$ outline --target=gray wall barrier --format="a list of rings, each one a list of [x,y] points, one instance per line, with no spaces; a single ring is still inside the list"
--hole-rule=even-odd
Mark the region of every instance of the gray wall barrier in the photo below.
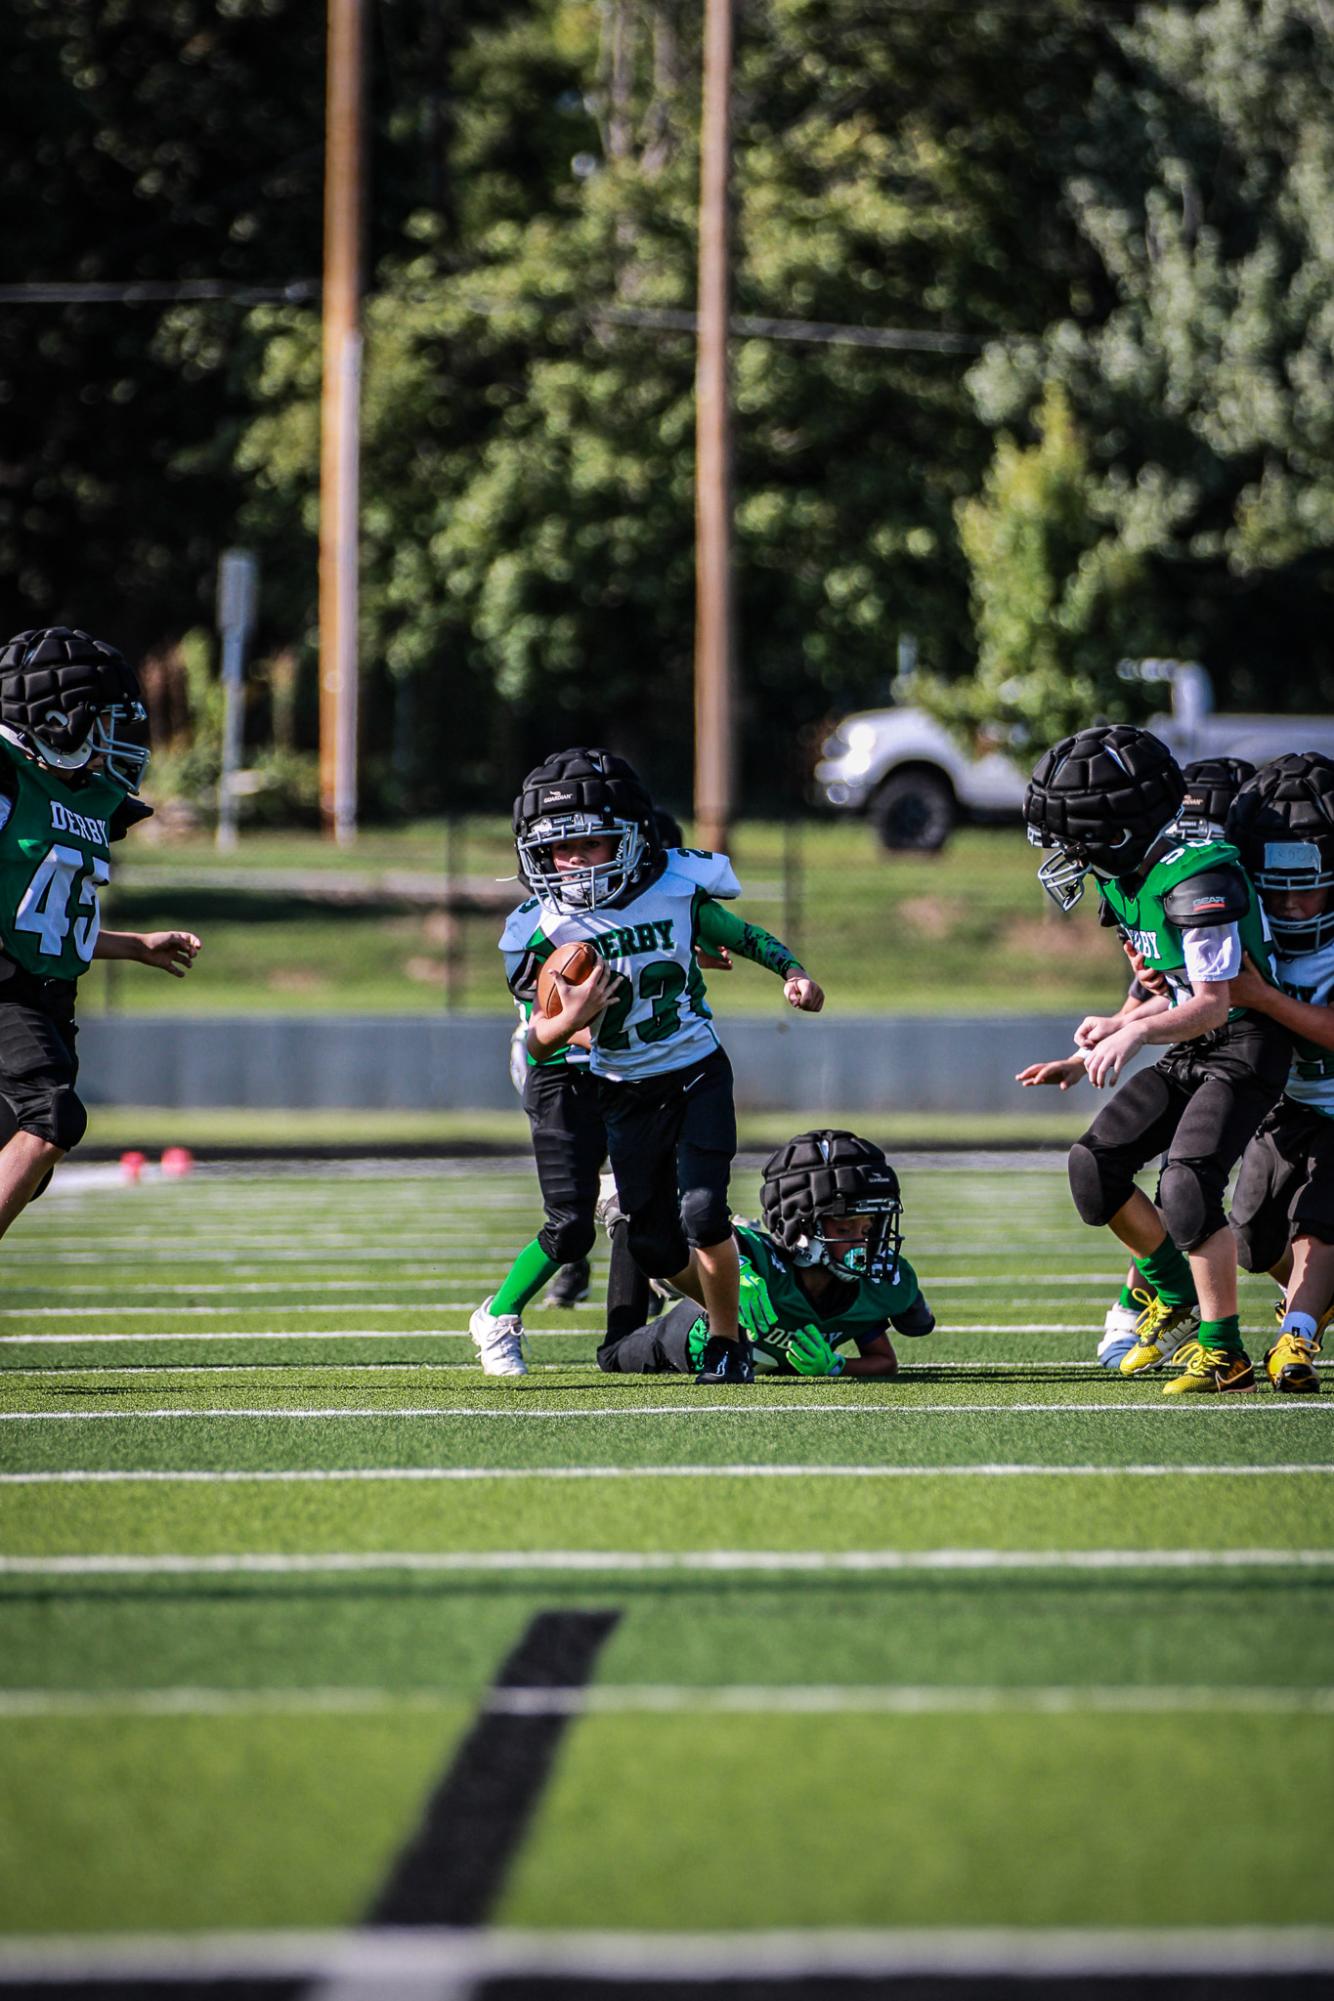
[[[516,1103],[506,1060],[513,1016],[178,1016],[90,1015],[80,1026],[81,1090],[88,1104],[179,1107],[511,1110]],[[1075,1016],[826,1016],[816,1019],[792,1016],[728,1017],[718,1025],[736,1073],[740,1109],[858,1112],[1054,1109],[1059,1101],[1055,1091],[1023,1092],[1013,1079],[1024,1064],[1069,1052]]]

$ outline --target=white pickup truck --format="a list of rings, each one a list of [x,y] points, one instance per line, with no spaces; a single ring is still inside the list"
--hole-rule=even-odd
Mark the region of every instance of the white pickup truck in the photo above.
[[[922,711],[908,707],[859,712],[842,719],[825,741],[815,771],[816,784],[829,806],[868,817],[886,848],[933,853],[942,847],[957,823],[1015,821],[1020,813],[1030,770],[997,748],[971,758],[950,731]],[[1170,683],[1171,711],[1147,722],[1183,765],[1206,757],[1237,756],[1258,766],[1289,751],[1312,749],[1334,757],[1334,720],[1327,717],[1214,712],[1210,676],[1199,663],[1156,660],[1125,661],[1119,670],[1122,679]]]

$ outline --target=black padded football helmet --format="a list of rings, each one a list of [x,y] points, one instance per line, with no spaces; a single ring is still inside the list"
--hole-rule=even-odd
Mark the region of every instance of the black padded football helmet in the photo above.
[[[614,903],[640,879],[662,848],[653,804],[637,773],[625,759],[598,748],[575,748],[554,754],[528,774],[513,807],[513,826],[521,879],[539,896],[565,913],[575,914]],[[612,860],[585,868],[557,871],[552,854],[554,843],[605,835],[614,835],[618,844]]]
[[[798,1266],[824,1265],[841,1279],[892,1281],[897,1273],[902,1241],[899,1179],[880,1148],[845,1130],[824,1129],[801,1133],[775,1152],[764,1165],[761,1196],[765,1228]],[[826,1241],[823,1224],[826,1218],[869,1214],[873,1225],[865,1239],[835,1249]]]
[[[1089,728],[1061,741],[1041,757],[1029,785],[1023,810],[1030,844],[1057,851],[1038,871],[1040,882],[1064,912],[1074,907],[1082,895],[1085,875],[1090,872],[1108,879],[1133,876],[1144,864],[1156,842],[1177,815],[1186,787],[1181,769],[1165,745],[1149,732],[1130,725]]]
[[[1176,829],[1186,842],[1203,841],[1222,838],[1229,811],[1241,786],[1255,774],[1256,767],[1247,760],[1228,757],[1200,759],[1184,767],[1185,791]]]
[[[1237,793],[1226,830],[1262,895],[1318,889],[1334,890],[1334,761],[1318,752],[1299,752],[1280,757],[1263,766]],[[1267,907],[1266,914],[1278,948],[1287,957],[1316,951],[1334,939],[1334,895],[1327,895],[1325,911],[1306,919],[1281,918]]]
[[[23,751],[78,785],[96,756],[107,776],[129,793],[136,792],[149,758],[147,716],[137,676],[117,649],[77,629],[57,627],[24,631],[0,647],[0,730]]]

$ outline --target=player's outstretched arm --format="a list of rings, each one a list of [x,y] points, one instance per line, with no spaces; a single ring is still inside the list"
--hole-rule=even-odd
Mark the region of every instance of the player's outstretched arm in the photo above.
[[[874,1377],[887,1378],[897,1376],[899,1367],[897,1355],[887,1334],[882,1334],[846,1360],[845,1373],[851,1377]]]
[[[1086,1075],[1082,1056],[1075,1056],[1030,1064],[1016,1074],[1016,1080],[1024,1087],[1054,1085],[1063,1091],[1073,1088]]]
[[[783,979],[785,997],[789,1004],[803,1011],[819,1012],[824,1005],[824,993],[785,944],[762,927],[744,920],[712,898],[701,900],[697,915],[697,942],[710,952],[724,951],[751,960]]]
[[[92,956],[99,959],[130,961],[154,967],[179,978],[186,976],[202,947],[201,940],[194,934],[183,931],[165,931],[149,933],[116,932],[103,929],[99,933]]]
[[[1304,1002],[1284,992],[1266,980],[1250,956],[1245,955],[1241,972],[1231,982],[1232,1004],[1266,1014],[1292,1033],[1322,1048],[1334,1050],[1334,1006]]]

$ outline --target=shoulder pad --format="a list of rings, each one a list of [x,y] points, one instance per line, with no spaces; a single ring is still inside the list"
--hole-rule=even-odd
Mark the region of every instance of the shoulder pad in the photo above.
[[[666,851],[667,872],[689,881],[708,894],[722,898],[735,898],[742,892],[728,856],[704,850],[678,848]]]
[[[542,929],[541,907],[538,898],[531,898],[512,911],[506,919],[499,943],[499,949],[503,952],[523,951],[530,943],[535,933]]]
[[[138,798],[127,796],[113,813],[109,822],[109,839],[113,841],[122,840],[132,827],[153,816],[154,808]]]
[[[1163,898],[1163,911],[1172,923],[1181,928],[1218,925],[1238,920],[1246,914],[1250,906],[1251,892],[1248,880],[1237,866],[1209,866],[1174,885]]]

